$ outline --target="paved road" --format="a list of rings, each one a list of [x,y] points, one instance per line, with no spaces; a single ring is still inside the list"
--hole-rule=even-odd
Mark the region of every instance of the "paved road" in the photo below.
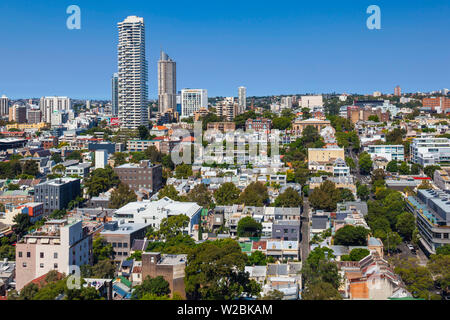
[[[395,255],[401,258],[401,259],[416,258],[419,260],[419,265],[424,266],[426,266],[428,259],[421,249],[417,247],[414,248],[416,248],[416,252],[415,254],[410,251],[407,246],[405,242],[402,242],[398,247],[398,249],[402,252],[400,252]]]
[[[309,223],[310,225],[309,216],[309,205],[308,198],[304,198],[303,210],[301,218],[302,223],[301,228],[301,240],[300,244],[301,256],[301,261],[304,262],[308,256],[309,254]]]

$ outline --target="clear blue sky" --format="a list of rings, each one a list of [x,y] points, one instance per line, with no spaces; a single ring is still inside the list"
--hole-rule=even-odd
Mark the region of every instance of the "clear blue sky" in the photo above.
[[[149,97],[154,98],[157,93],[157,62],[161,45],[177,63],[178,88],[207,88],[210,96],[237,96],[237,86],[247,86],[248,95],[262,95],[325,92],[349,92],[370,93],[377,90],[390,93],[398,83],[407,92],[435,90],[450,86],[450,0],[431,0],[388,1],[370,0],[314,1],[194,0],[190,1],[116,0],[1,0],[0,5],[0,93],[15,98],[39,97],[45,95],[65,95],[75,98],[110,98],[110,77],[117,67],[117,23],[130,14],[145,17],[147,37],[147,58],[149,62]],[[82,11],[82,30],[68,30],[66,26],[66,8],[73,3],[79,5]],[[382,30],[368,30],[366,8],[374,3],[381,7]]]

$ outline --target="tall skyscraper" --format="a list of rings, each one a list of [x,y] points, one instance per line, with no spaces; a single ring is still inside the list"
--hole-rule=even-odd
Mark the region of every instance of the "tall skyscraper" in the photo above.
[[[135,16],[129,16],[122,22],[118,23],[119,34],[118,55],[118,89],[119,119],[122,127],[130,129],[135,129],[142,125],[148,126],[148,83],[148,65],[146,60],[145,45],[145,26],[143,18]]]
[[[208,98],[206,89],[183,89],[181,92],[181,117],[189,117],[194,115],[194,112],[198,111],[201,108],[208,108]]]
[[[176,110],[176,62],[169,58],[169,56],[163,51],[161,51],[161,55],[158,64],[158,109],[159,113],[165,113],[169,109]]]
[[[401,96],[401,88],[400,86],[396,86],[394,92],[395,96]]]
[[[40,107],[42,119],[43,122],[51,123],[51,117],[52,113],[60,111],[64,111],[69,112],[71,108],[71,99],[67,97],[58,97],[54,96],[56,97],[42,97],[40,100]]]
[[[246,106],[246,87],[241,86],[241,87],[238,88],[238,103],[240,107],[244,110],[245,110]]]
[[[5,95],[2,95],[1,99],[0,97],[0,117],[2,117],[8,115],[9,115],[9,100]]]
[[[118,114],[118,91],[118,73],[114,73],[112,79],[112,114],[113,116],[117,116]]]

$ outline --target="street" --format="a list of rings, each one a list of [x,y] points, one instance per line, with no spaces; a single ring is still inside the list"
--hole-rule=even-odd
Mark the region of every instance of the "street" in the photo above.
[[[309,222],[310,224],[309,217],[309,205],[308,198],[304,198],[303,210],[301,218],[301,240],[300,244],[301,258],[302,263],[304,263],[309,254]]]

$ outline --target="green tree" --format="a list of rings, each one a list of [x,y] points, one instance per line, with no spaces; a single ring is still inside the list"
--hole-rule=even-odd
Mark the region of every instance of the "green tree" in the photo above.
[[[38,164],[36,161],[30,160],[28,160],[24,162],[22,169],[22,173],[28,175],[35,177],[38,175],[39,175],[39,169]]]
[[[337,230],[334,237],[334,241],[335,245],[356,246],[362,246],[367,245],[367,238],[369,231],[363,227],[359,226],[356,227],[351,225],[347,225]]]
[[[240,195],[238,201],[239,204],[244,204],[247,206],[256,206],[261,207],[268,203],[269,197],[268,191],[266,186],[260,182],[253,182],[249,185],[248,185]]]
[[[132,294],[132,299],[140,299],[144,297],[144,295],[149,294],[155,295],[159,297],[169,295],[171,291],[170,290],[169,283],[161,276],[156,277],[152,278],[148,276],[142,283],[141,285],[136,286]]]
[[[94,264],[97,264],[99,261],[106,260],[113,258],[114,251],[111,244],[108,244],[106,241],[103,237],[96,237],[94,240],[92,245],[93,255]]]
[[[118,176],[115,173],[113,169],[109,165],[103,169],[101,168],[95,170],[91,172],[89,176],[84,183],[88,193],[91,197],[93,196],[97,196],[101,193],[109,190],[109,189],[118,185],[120,181]]]
[[[396,229],[398,232],[405,240],[410,241],[412,238],[413,233],[415,229],[415,218],[413,214],[409,212],[404,212],[397,217]]]
[[[327,180],[321,184],[319,188],[315,188],[309,197],[309,202],[315,209],[331,211],[336,210],[337,204],[341,199],[341,193],[337,191],[335,184],[331,181]]]
[[[335,258],[332,249],[325,247],[317,247],[311,251],[306,260],[302,269],[302,274],[306,289],[310,288],[317,284],[317,283],[324,282],[330,283],[332,287],[337,290],[339,288],[341,281],[337,265],[334,261],[331,260]]]
[[[407,163],[406,162],[402,162],[398,168],[399,175],[400,174],[405,175],[409,175],[410,173],[410,169]]]
[[[173,200],[179,201],[179,196],[177,191],[173,185],[166,185],[161,189],[159,190],[158,194],[158,198],[161,199],[165,197],[167,197]]]
[[[439,255],[450,255],[450,245],[448,244],[445,245],[437,248],[436,249],[436,254]]]
[[[302,300],[342,300],[342,297],[339,292],[331,283],[322,281],[314,283],[308,285],[302,295]]]
[[[199,300],[233,300],[243,295],[258,296],[261,289],[260,285],[253,280],[249,280],[249,274],[245,272],[245,266],[248,258],[241,250],[239,245],[236,241],[229,239],[210,242],[205,242],[198,245],[188,254],[187,263],[185,270],[185,282],[186,292],[188,299]]]
[[[60,154],[56,152],[54,153],[52,153],[51,160],[55,162],[57,164],[62,162],[62,158]]]
[[[227,182],[223,184],[214,192],[214,197],[217,204],[220,205],[231,205],[235,203],[239,197],[240,193],[240,189],[233,183],[231,182]]]
[[[298,192],[293,189],[293,188],[289,187],[275,199],[275,206],[278,207],[299,207],[301,206],[303,202],[302,198]]]
[[[433,179],[434,175],[434,173],[436,170],[440,170],[442,168],[438,165],[429,165],[431,166],[426,166],[424,169],[424,173],[429,177]]]
[[[263,266],[266,265],[267,261],[266,260],[266,255],[262,252],[258,250],[257,250],[253,252],[252,253],[248,258],[248,262],[247,265],[251,266],[255,265],[259,266]]]
[[[373,163],[370,156],[367,152],[364,152],[360,154],[359,159],[359,164],[360,172],[361,174],[365,175],[369,174],[372,168]]]
[[[179,235],[183,235],[183,230],[188,227],[190,219],[185,215],[177,215],[175,216],[171,216],[167,218],[163,218],[160,225],[159,234],[167,241]]]
[[[133,202],[137,200],[137,198],[136,193],[132,190],[131,190],[127,184],[121,183],[119,185],[111,194],[110,205],[109,203],[110,208],[118,209],[131,202]]]
[[[358,186],[357,191],[357,196],[363,201],[367,201],[369,198],[370,192],[369,188],[366,184],[362,184]]]
[[[340,198],[339,201],[341,202],[350,201],[354,201],[355,199],[352,191],[348,189],[344,188],[340,188],[342,189],[339,189],[339,194]]]
[[[251,217],[247,216],[239,220],[237,228],[237,233],[239,237],[257,237],[261,235],[262,229],[262,224],[258,222]]]
[[[386,167],[386,170],[393,173],[398,172],[398,164],[396,160],[393,160],[389,162]]]
[[[186,179],[192,176],[193,174],[192,170],[192,166],[187,164],[179,164],[175,169],[175,175],[177,179],[182,179],[180,178]]]
[[[200,206],[207,208],[205,207],[210,207],[213,203],[210,191],[208,189],[203,183],[197,185],[191,190],[190,191],[187,196],[188,196],[189,201],[195,202]]]
[[[354,250],[353,248],[349,255],[344,255],[341,257],[341,261],[359,261],[370,254],[370,251],[366,249],[362,248],[355,248]]]
[[[142,125],[138,127],[138,133],[140,140],[147,140],[149,136],[150,136],[149,131],[147,126]]]

